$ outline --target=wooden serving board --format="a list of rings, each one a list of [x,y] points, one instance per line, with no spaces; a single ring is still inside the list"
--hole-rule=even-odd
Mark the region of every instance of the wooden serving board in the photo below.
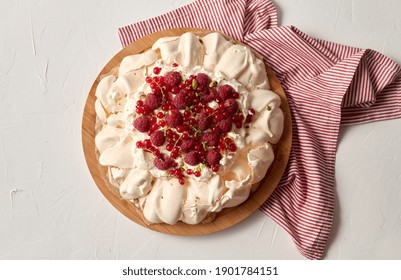
[[[201,29],[187,28],[180,28],[166,30],[154,33],[137,40],[123,49],[112,58],[105,66],[99,74],[93,84],[90,91],[85,105],[82,124],[82,143],[87,165],[94,180],[99,189],[112,205],[127,217],[136,223],[149,229],[164,233],[179,235],[200,235],[207,234],[223,230],[236,224],[250,215],[263,204],[273,191],[279,182],[283,174],[288,161],[291,145],[292,135],[290,111],[288,105],[285,93],[275,76],[268,66],[266,66],[267,74],[271,84],[272,90],[278,94],[281,98],[282,103],[281,107],[284,113],[285,121],[284,132],[282,137],[275,150],[275,159],[265,178],[260,184],[259,188],[243,203],[237,207],[226,209],[219,213],[214,220],[208,223],[195,225],[190,225],[180,222],[175,225],[159,224],[150,225],[145,222],[138,210],[133,204],[126,201],[121,198],[117,189],[109,183],[107,176],[107,168],[99,165],[95,148],[95,129],[94,131],[96,117],[95,108],[95,94],[97,86],[102,76],[112,71],[113,68],[118,67],[124,57],[130,55],[140,53],[150,48],[156,40],[162,37],[173,36],[178,36],[189,31],[202,36],[214,31]],[[233,39],[223,34],[226,38]]]

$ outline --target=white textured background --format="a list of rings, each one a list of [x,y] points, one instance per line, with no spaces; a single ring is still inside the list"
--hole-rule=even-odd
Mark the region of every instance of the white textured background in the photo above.
[[[189,0],[105,1],[85,0],[80,1],[40,0],[0,0],[0,259],[212,259],[302,259],[288,235],[271,220],[258,211],[237,226],[212,235],[197,237],[182,237],[165,235],[147,230],[130,221],[116,210],[104,199],[91,178],[84,160],[81,144],[81,121],[84,104],[93,81],[105,63],[121,48],[116,31],[118,27],[166,12],[190,2]],[[385,122],[349,127],[341,131],[336,163],[336,212],[332,236],[325,259],[401,259],[401,119]],[[293,25],[310,35],[344,44],[375,49],[401,63],[401,2],[397,0],[276,0],[281,25]]]

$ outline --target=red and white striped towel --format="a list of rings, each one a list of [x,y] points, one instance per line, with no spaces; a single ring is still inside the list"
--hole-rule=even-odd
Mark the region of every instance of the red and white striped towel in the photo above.
[[[147,34],[169,28],[186,27],[197,27],[221,31],[245,43],[264,56],[265,61],[274,70],[286,93],[292,114],[293,142],[289,162],[284,175],[274,193],[261,207],[261,211],[272,218],[290,234],[301,254],[310,259],[322,259],[332,226],[334,206],[334,171],[338,132],[341,124],[348,125],[401,117],[401,68],[388,58],[375,51],[349,47],[309,37],[293,26],[277,27],[277,15],[275,7],[270,0],[198,0],[188,5],[160,16],[120,28],[119,34],[123,47]]]

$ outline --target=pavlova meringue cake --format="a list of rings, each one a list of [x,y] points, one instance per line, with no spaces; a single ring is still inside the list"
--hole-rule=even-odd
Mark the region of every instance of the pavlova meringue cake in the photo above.
[[[150,50],[123,58],[118,69],[103,77],[97,87],[95,107],[96,113],[95,142],[100,165],[108,167],[108,177],[111,184],[119,189],[122,198],[131,202],[138,208],[148,223],[165,223],[173,225],[179,221],[189,224],[196,224],[209,221],[222,209],[236,206],[245,201],[263,178],[274,159],[274,145],[278,143],[283,131],[284,116],[280,106],[280,97],[271,91],[264,64],[248,47],[229,41],[219,33],[211,33],[201,38],[189,32],[177,37],[165,37],[158,40]]]

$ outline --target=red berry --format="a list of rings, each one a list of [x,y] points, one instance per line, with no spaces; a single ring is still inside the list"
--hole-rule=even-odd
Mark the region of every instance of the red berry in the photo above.
[[[217,134],[221,132],[219,126],[217,125],[212,127],[212,132]]]
[[[226,148],[224,143],[219,143],[217,147],[219,149],[217,150],[223,151],[221,150],[225,150],[225,148]]]
[[[160,74],[161,70],[161,68],[159,67],[154,67],[153,69],[153,73],[157,75]]]
[[[181,125],[177,127],[177,132],[182,133],[185,131],[185,127],[182,125]]]
[[[163,112],[158,112],[157,115],[158,118],[163,118],[164,116]]]
[[[193,150],[195,145],[195,141],[191,139],[189,140],[183,140],[180,147],[183,152],[187,153]]]
[[[234,99],[228,99],[223,103],[225,108],[225,109],[228,113],[232,115],[236,113],[238,110],[238,104],[236,100]]]
[[[209,115],[211,115],[212,114],[214,110],[210,107],[206,107],[205,110],[205,112]]]
[[[181,92],[175,96],[173,100],[173,105],[177,108],[175,109],[181,110],[185,109],[189,104],[189,102],[185,94]]]
[[[224,139],[224,142],[228,144],[234,143],[233,142],[233,140],[232,139],[227,137],[227,138]]]
[[[154,94],[148,94],[146,97],[144,104],[149,107],[149,109],[153,111],[154,110],[158,108],[162,105],[162,97],[160,95]]]
[[[166,132],[166,136],[170,138],[173,137],[174,133],[171,129],[168,129]]]
[[[192,175],[193,174],[193,170],[191,169],[187,169],[186,172],[188,175]]]
[[[175,110],[171,112],[171,114],[166,116],[166,120],[168,125],[171,127],[175,128],[183,124],[183,118],[181,114],[178,110]]]
[[[158,131],[153,132],[150,137],[151,142],[154,146],[158,147],[163,145],[165,141],[165,139],[164,132],[159,130],[156,130]]]
[[[172,166],[173,162],[173,161],[167,154],[161,153],[159,156],[154,159],[154,164],[158,169],[162,170],[166,170]]]
[[[149,84],[149,85],[152,90],[156,88],[157,87],[158,87],[157,83],[153,81]]]
[[[219,138],[217,134],[211,132],[207,132],[202,136],[201,141],[206,143],[208,147],[216,146],[218,144]]]
[[[196,81],[198,82],[198,85],[203,87],[204,88],[208,87],[209,83],[210,83],[210,79],[208,75],[204,73],[198,73],[196,77]]]
[[[194,172],[195,177],[200,177],[201,176],[201,172],[199,171],[195,171],[197,172]]]
[[[234,99],[238,99],[240,95],[239,94],[238,92],[233,92],[232,96],[233,96]]]
[[[196,119],[192,118],[189,119],[189,124],[193,126],[197,124],[197,123]]]
[[[181,74],[179,72],[175,71],[169,71],[171,72],[167,72],[164,76],[164,82],[167,86],[168,85],[172,87],[176,87],[179,86],[182,80]]]
[[[194,110],[196,113],[200,113],[202,111],[202,107],[198,105],[197,104],[194,108]]]
[[[153,80],[152,77],[148,76],[145,78],[146,83],[150,84]]]
[[[233,92],[233,88],[230,85],[226,84],[227,85],[223,85],[218,88],[218,96],[223,102],[227,99],[231,97]]]
[[[174,67],[178,67],[179,64],[177,63],[173,63],[172,66]]]
[[[136,147],[142,149],[144,146],[143,142],[139,141],[136,142]]]
[[[230,151],[235,152],[237,149],[236,145],[233,143],[229,145],[228,148]]]
[[[154,88],[153,87],[152,92],[158,95],[160,95],[161,91],[162,93],[162,88],[161,90],[160,86]]]
[[[210,102],[214,100],[217,94],[215,89],[213,88],[211,88],[204,91],[200,94],[201,98],[201,102],[205,104]]]
[[[145,148],[150,149],[150,148],[152,145],[151,141],[149,140],[151,139],[145,139],[143,143],[144,143]]]
[[[161,153],[160,150],[156,149],[153,151],[153,153],[156,157],[160,156]]]
[[[182,185],[186,184],[185,183],[185,180],[181,178],[179,180],[179,184]]]
[[[193,151],[188,153],[187,153],[184,158],[184,162],[188,164],[189,165],[194,166],[199,164],[199,160],[197,152]]]
[[[148,117],[143,117],[143,116],[135,119],[134,124],[135,129],[136,129],[141,132],[144,133],[148,131],[150,129],[151,123]]]
[[[222,118],[225,119],[229,117],[230,117],[230,113],[228,111],[224,110],[222,113]]]
[[[208,151],[206,157],[206,161],[209,165],[213,166],[219,164],[220,161],[222,156],[221,156],[220,152],[215,149],[213,149]]]
[[[212,119],[206,112],[202,112],[199,116],[198,123],[197,127],[198,125],[199,130],[204,131],[208,129],[212,124]]]
[[[174,94],[178,94],[180,91],[181,90],[177,87],[175,87],[171,89],[171,92]]]
[[[223,116],[221,112],[217,112],[213,117],[214,121],[217,122],[223,119]]]
[[[150,112],[151,111],[148,105],[145,104],[142,108],[143,109],[143,113],[144,115],[148,115]]]
[[[215,165],[213,166],[212,167],[212,171],[214,172],[218,172],[219,170],[219,166]]]
[[[168,151],[172,151],[172,150],[174,147],[174,145],[170,143],[171,144],[167,144],[166,149]]]
[[[144,104],[142,100],[138,100],[136,103],[136,106],[139,107],[143,106],[143,104]]]
[[[231,131],[232,125],[232,120],[230,119],[226,119],[219,121],[218,125],[220,129],[223,133],[227,133]]]
[[[142,107],[138,107],[140,108],[136,108],[136,113],[139,114],[143,114],[144,111]]]

